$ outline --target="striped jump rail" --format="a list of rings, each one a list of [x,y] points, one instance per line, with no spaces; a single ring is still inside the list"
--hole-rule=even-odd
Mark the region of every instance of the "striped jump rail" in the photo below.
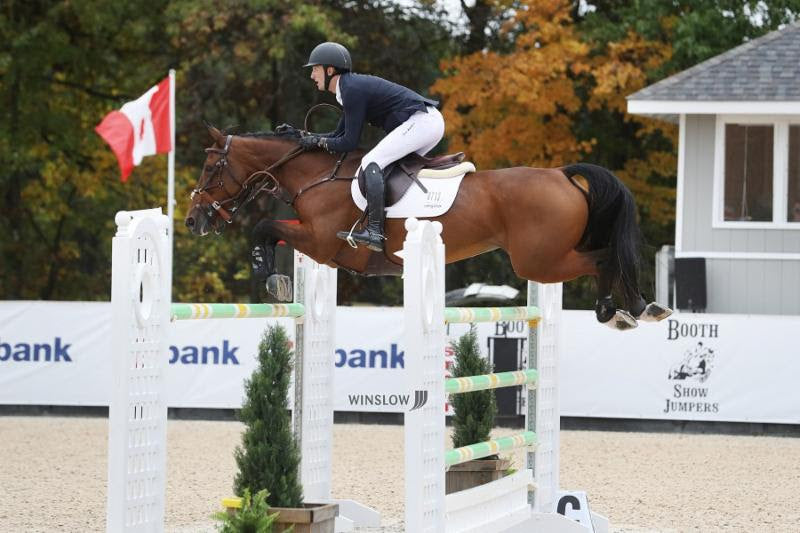
[[[466,462],[471,460],[478,459],[503,452],[523,447],[532,446],[537,443],[536,434],[532,431],[525,431],[525,432],[511,436],[494,439],[484,442],[466,446],[447,451],[445,457],[445,465],[448,467]]]
[[[173,303],[171,307],[171,320],[209,319],[228,318],[255,318],[300,317],[305,314],[304,305],[299,303],[279,304],[236,304],[214,303]]]
[[[536,369],[530,369],[526,370],[513,371],[481,375],[465,377],[449,378],[445,380],[445,392],[448,394],[457,394],[475,391],[507,387],[530,384],[535,384],[538,379],[538,373]]]
[[[516,307],[449,307],[445,308],[445,322],[450,324],[461,323],[512,321],[527,320],[533,327],[542,315],[536,306],[518,306]]]

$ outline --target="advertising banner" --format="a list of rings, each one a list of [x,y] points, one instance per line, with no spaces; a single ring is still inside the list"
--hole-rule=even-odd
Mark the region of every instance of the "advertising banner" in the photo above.
[[[800,371],[800,350],[792,332],[800,329],[800,317],[781,316],[679,313],[657,324],[644,324],[632,331],[620,332],[598,327],[578,312],[564,312],[564,346],[560,367],[560,406],[562,416],[787,423],[800,424],[800,390],[795,383]]]
[[[618,332],[597,324],[591,311],[565,311],[563,315],[561,360],[559,366],[561,416],[800,423],[800,393],[793,380],[800,374],[800,352],[790,332],[800,329],[799,317],[692,314],[677,314],[658,324],[643,324],[634,331]],[[111,383],[110,303],[32,302],[0,302],[0,404],[107,406]],[[241,405],[244,382],[256,367],[259,340],[268,324],[280,323],[294,339],[293,319],[228,319],[174,322],[170,329],[167,377],[169,407],[236,408]],[[401,308],[341,307],[337,309],[334,362],[335,410],[365,412],[402,412],[407,408],[393,392],[401,378],[407,355],[401,345],[403,312]],[[523,322],[477,324],[479,348],[499,372],[524,367],[527,355],[527,325]],[[524,393],[519,387],[497,390],[500,412],[524,413]],[[447,330],[453,342],[470,327],[456,324]],[[443,377],[452,363],[452,349],[449,345]]]

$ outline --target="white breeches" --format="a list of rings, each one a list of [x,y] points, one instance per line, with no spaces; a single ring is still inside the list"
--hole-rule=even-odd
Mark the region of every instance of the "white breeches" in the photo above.
[[[434,106],[427,106],[427,112],[419,111],[410,117],[403,123],[388,134],[371,150],[361,160],[361,170],[371,163],[377,163],[382,170],[388,165],[413,152],[423,156],[436,146],[442,138],[444,133],[444,121],[440,112]]]

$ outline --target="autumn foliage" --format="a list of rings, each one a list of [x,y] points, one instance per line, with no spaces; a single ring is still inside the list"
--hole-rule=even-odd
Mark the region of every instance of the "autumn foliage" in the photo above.
[[[0,16],[0,103],[0,199],[0,299],[107,300],[110,292],[110,247],[116,211],[166,206],[165,156],[146,158],[125,186],[119,183],[116,160],[93,129],[105,114],[135,97],[176,68],[176,193],[173,297],[180,301],[258,301],[264,290],[250,278],[249,237],[253,223],[261,217],[292,218],[292,211],[276,201],[259,200],[222,236],[193,239],[182,225],[187,196],[198,176],[209,140],[202,119],[236,132],[263,131],[283,122],[301,125],[311,104],[336,100],[315,90],[302,67],[312,47],[324,40],[339,40],[351,48],[357,71],[380,76],[442,100],[450,150],[462,150],[483,169],[516,165],[557,166],[581,160],[600,164],[614,171],[634,193],[646,239],[655,247],[672,242],[678,127],[665,121],[626,114],[626,97],[635,91],[794,20],[800,15],[797,0],[768,2],[757,0],[638,0],[634,2],[562,0],[474,0],[446,3],[436,0],[256,0],[252,1],[154,0],[146,3],[109,0],[28,2],[10,0]],[[523,286],[501,251],[448,265],[447,288],[459,288],[476,281]],[[356,277],[340,272],[339,302],[399,303],[403,294],[401,280]],[[583,279],[567,285],[564,299],[570,307],[592,306],[593,288]],[[310,128],[327,132],[337,121],[336,113],[314,115]],[[377,128],[364,128],[363,147],[373,146],[384,133]],[[281,248],[285,261],[282,270],[290,270],[291,252]]]
[[[573,132],[570,115],[580,109],[582,104],[573,79],[589,69],[589,49],[570,28],[569,5],[559,0],[531,1],[527,9],[520,9],[505,32],[517,31],[514,51],[508,55],[486,50],[445,61],[441,65],[445,76],[432,86],[432,91],[442,96],[449,140],[452,149],[465,151],[481,167],[524,165],[535,166],[558,166],[579,158],[580,154],[590,149],[590,142],[577,140]]]
[[[582,112],[606,108],[621,115],[620,119],[636,122],[644,136],[658,129],[672,139],[676,130],[668,124],[626,114],[626,96],[645,86],[648,80],[647,72],[656,68],[671,56],[670,47],[660,42],[649,41],[631,30],[622,41],[608,43],[604,50],[596,50],[582,39],[572,17],[572,4],[563,0],[527,0],[520,3],[514,17],[504,27],[505,37],[513,43],[513,51],[504,54],[485,50],[441,62],[444,76],[433,85],[432,90],[443,98],[450,149],[466,152],[479,167],[488,168],[503,166],[560,166],[591,157],[597,138],[580,138],[575,124]],[[647,183],[653,173],[671,176],[676,164],[673,150],[641,153],[616,171],[632,190],[639,203],[662,224],[668,224],[674,217],[673,188]]]

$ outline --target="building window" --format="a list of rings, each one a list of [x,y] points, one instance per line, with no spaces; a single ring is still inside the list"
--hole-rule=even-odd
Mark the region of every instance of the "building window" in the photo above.
[[[796,116],[787,117],[762,115],[717,115],[714,154],[714,172],[712,228],[764,229],[787,229],[800,230],[800,118]]]
[[[788,212],[787,220],[790,222],[800,222],[800,125],[789,125],[789,146],[788,155],[789,159],[788,166]]]
[[[773,150],[774,130],[772,125],[727,123],[725,127],[724,196],[724,221],[757,221],[768,222],[773,220]],[[800,200],[800,191],[796,191],[798,200]],[[795,182],[800,183],[800,178]]]

